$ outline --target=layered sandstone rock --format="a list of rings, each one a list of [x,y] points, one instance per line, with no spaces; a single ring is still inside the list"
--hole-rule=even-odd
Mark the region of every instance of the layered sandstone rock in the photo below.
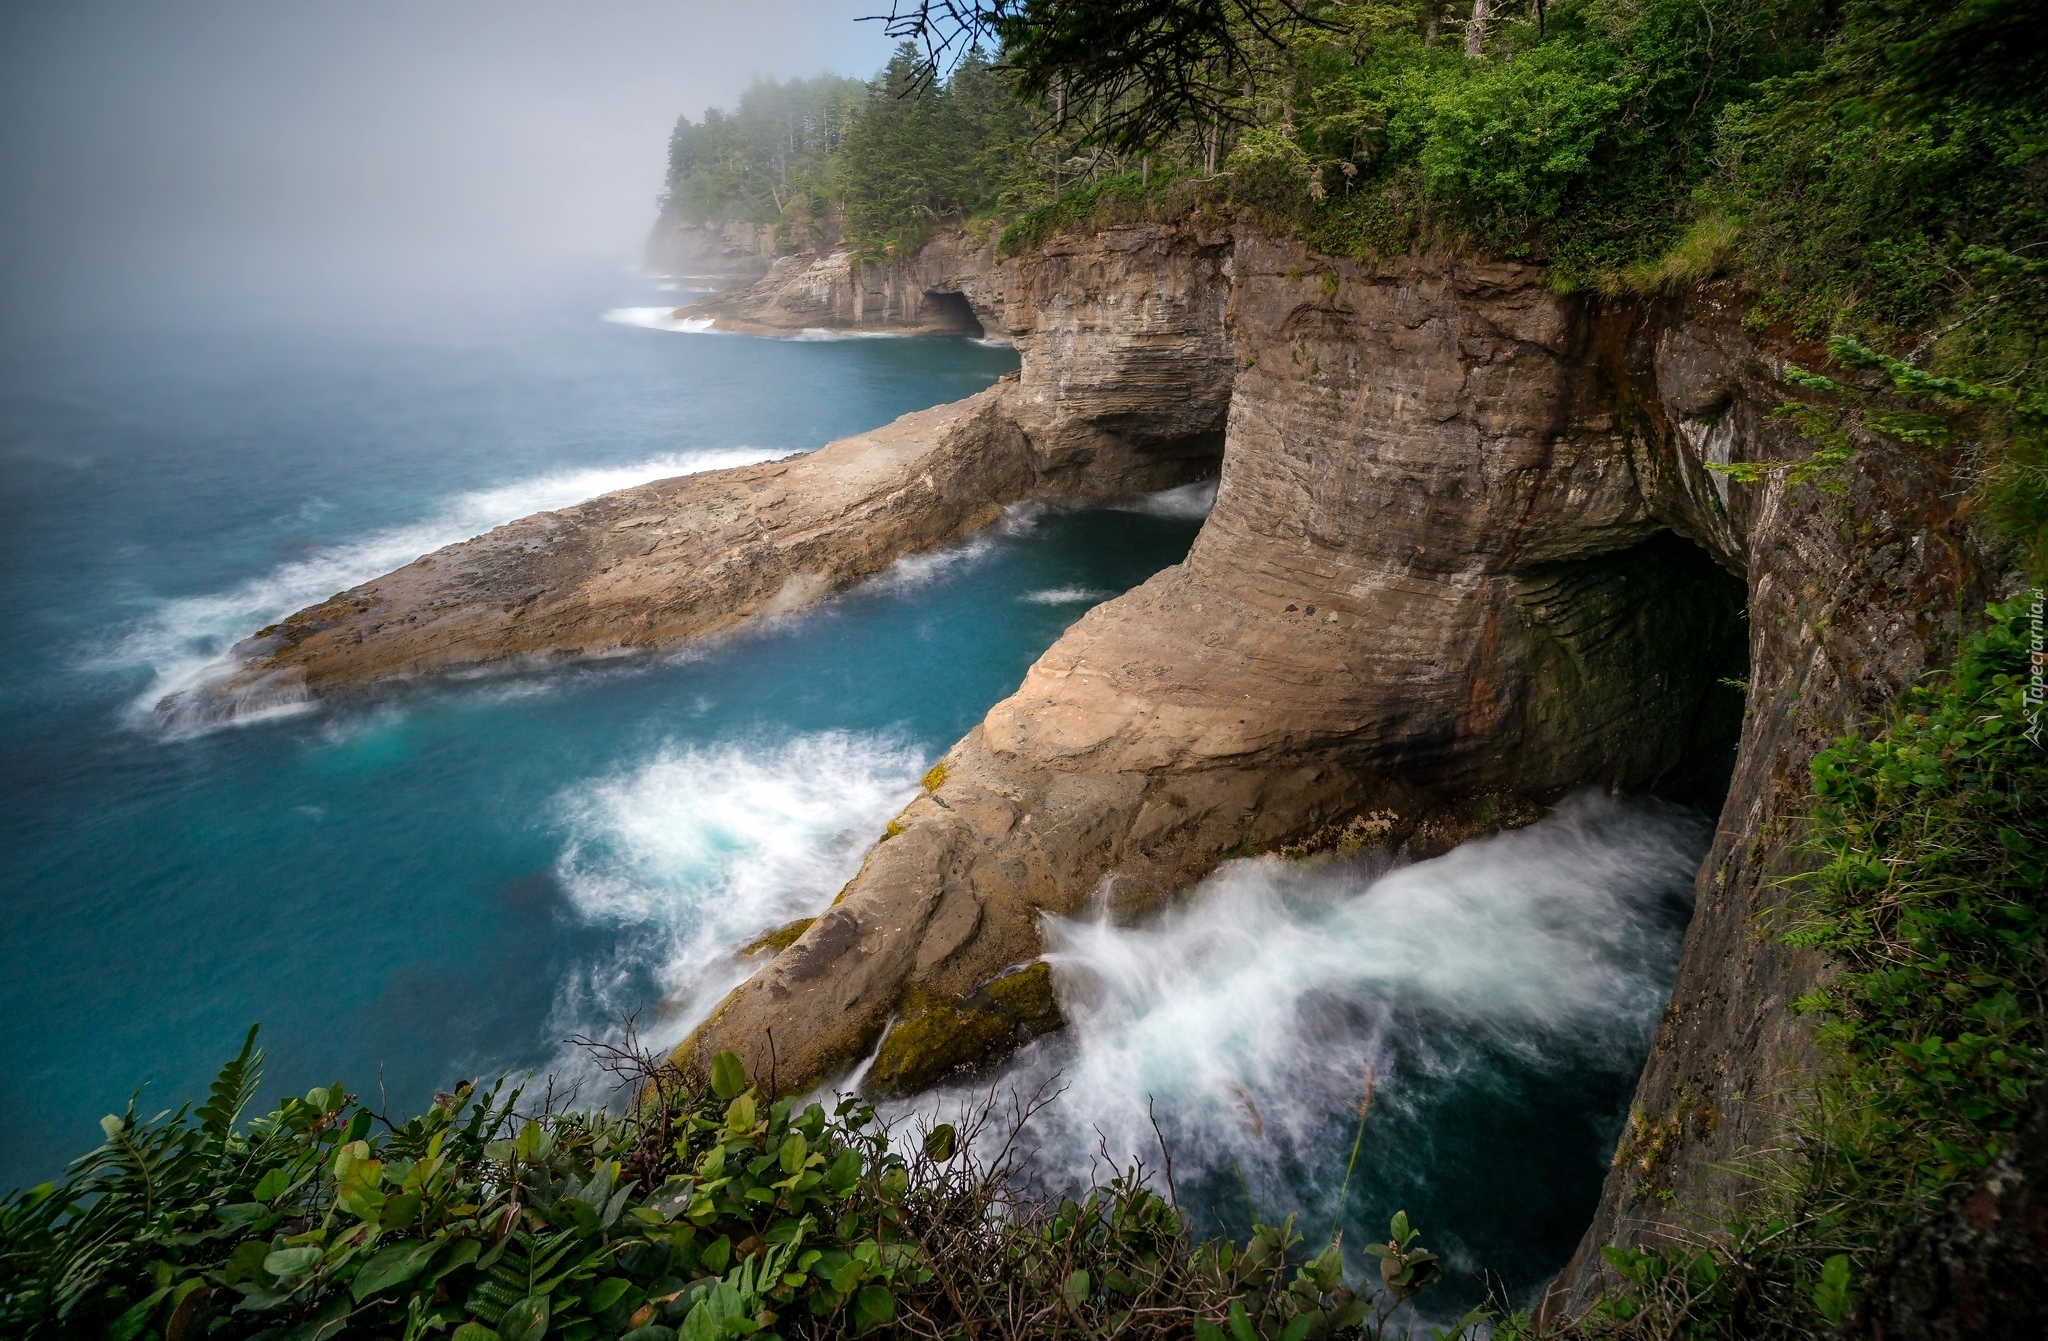
[[[906,811],[836,903],[770,965],[734,993],[684,1048],[686,1058],[728,1048],[765,1064],[770,1029],[781,1075],[817,1079],[852,1065],[878,1042],[903,999],[951,998],[964,1009],[988,981],[1038,953],[1038,915],[1074,911],[1099,890],[1128,905],[1164,898],[1234,850],[1272,845],[1364,808],[1401,816],[1402,828],[1527,811],[1527,802],[1589,780],[1637,790],[1699,773],[1722,675],[1740,671],[1739,588],[1697,548],[1652,538],[1679,518],[1644,486],[1645,462],[1595,354],[1596,323],[1533,268],[1415,260],[1368,269],[1248,237],[1236,244],[1228,299],[1237,365],[1219,499],[1186,562],[1082,618],[944,762],[943,782]]]
[[[1779,945],[1771,891],[1795,868],[1808,758],[1831,738],[1872,718],[1957,642],[1956,611],[1981,604],[1994,578],[1953,507],[1961,492],[1942,458],[1873,437],[1837,491],[1785,483],[1733,484],[1711,464],[1794,462],[1812,449],[1781,416],[1784,354],[1743,330],[1740,295],[1723,290],[1604,307],[1553,294],[1538,269],[1412,259],[1366,268],[1244,236],[1232,255],[1229,309],[1237,359],[1220,496],[1187,561],[1083,618],[946,759],[942,783],[907,809],[833,907],[725,1003],[678,1052],[686,1063],[725,1047],[760,1060],[771,1027],[783,1076],[825,1077],[890,1044],[891,1019],[929,1019],[937,1002],[1001,1043],[973,1013],[986,985],[1038,954],[1037,917],[1097,898],[1139,907],[1181,887],[1231,852],[1274,844],[1362,809],[1398,817],[1391,838],[1421,849],[1581,782],[1726,797],[1670,1003],[1595,1219],[1549,1306],[1583,1309],[1602,1287],[1600,1244],[1652,1244],[1696,1234],[1752,1189],[1729,1161],[1775,1142],[1816,1057],[1790,1002],[1824,967]],[[1051,295],[1024,298],[1039,313],[1058,309]],[[1747,709],[1721,682],[1747,682]]]
[[[1957,611],[1982,608],[1998,575],[1956,508],[1964,493],[1950,458],[1868,434],[1857,441],[1858,457],[1833,485],[1733,484],[1702,469],[1707,460],[1789,464],[1814,450],[1775,409],[1787,399],[1783,355],[1745,332],[1737,294],[1707,290],[1636,313],[1617,349],[1613,373],[1657,467],[1645,485],[1704,544],[1739,563],[1746,575],[1749,672],[1740,748],[1711,849],[1696,882],[1696,903],[1676,979],[1593,1222],[1546,1306],[1577,1313],[1608,1283],[1598,1249],[1606,1243],[1664,1246],[1710,1234],[1756,1187],[1733,1167],[1744,1156],[1776,1147],[1817,1061],[1806,1022],[1789,1008],[1826,970],[1816,955],[1785,948],[1777,934],[1781,882],[1800,868],[1799,820],[1811,798],[1808,762],[1828,742],[1879,719],[1914,678],[1946,660],[1961,640]],[[1787,350],[1817,367],[1820,352]]]
[[[507,524],[296,613],[235,649],[242,666],[228,681],[203,692],[227,714],[241,701],[274,702],[287,691],[325,695],[382,681],[528,658],[596,657],[669,645],[753,618],[793,612],[912,550],[934,546],[995,517],[1002,503],[1026,495],[1035,479],[1027,443],[1001,412],[998,389],[782,461],[661,480]]]
[[[776,257],[759,280],[745,288],[715,295],[678,310],[678,317],[712,319],[717,329],[766,334],[816,330],[856,330],[1004,337],[1003,275],[993,234],[977,239],[958,229],[942,229],[913,258],[889,262],[860,262],[851,250],[836,245]]]

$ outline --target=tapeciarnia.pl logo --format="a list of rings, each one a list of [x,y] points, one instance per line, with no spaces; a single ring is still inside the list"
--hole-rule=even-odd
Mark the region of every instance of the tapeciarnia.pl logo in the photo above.
[[[2024,696],[2028,721],[2026,737],[2038,747],[2043,744],[2044,706],[2044,680],[2048,680],[2048,649],[2044,649],[2044,591],[2038,587],[2033,593],[2030,609],[2030,646],[2028,683]]]

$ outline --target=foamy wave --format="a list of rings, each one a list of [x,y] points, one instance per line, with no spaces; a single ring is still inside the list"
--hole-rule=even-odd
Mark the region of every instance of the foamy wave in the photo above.
[[[604,321],[656,330],[685,333],[716,333],[714,318],[685,318],[678,316],[680,309],[669,307],[635,307],[611,309],[602,314]]]
[[[525,516],[653,480],[757,462],[781,454],[768,449],[740,449],[667,455],[630,465],[563,470],[457,496],[433,516],[294,560],[218,593],[164,600],[96,663],[104,667],[147,667],[154,673],[149,687],[130,705],[137,722],[154,722],[154,708],[167,696],[189,691],[223,674],[229,647],[250,633],[297,610],[408,563],[426,553]],[[276,701],[237,707],[232,719],[244,722],[304,708],[303,694],[294,699],[280,690]]]
[[[908,338],[913,332],[882,330],[836,329],[820,328],[804,328],[784,338],[803,342],[873,339]]]
[[[1114,510],[1136,512],[1184,520],[1200,520],[1206,518],[1213,508],[1218,489],[1218,480],[1211,479],[1151,493],[1121,504],[1114,505]]]
[[[1197,1168],[1278,1176],[1287,1168],[1323,1169],[1314,1147],[1348,1128],[1368,1068],[1379,1076],[1376,1104],[1413,1112],[1447,1076],[1507,1056],[1572,1075],[1580,1067],[1634,1065],[1645,1049],[1669,987],[1706,825],[1687,811],[1582,793],[1534,826],[1468,844],[1436,859],[1379,875],[1357,862],[1298,863],[1272,857],[1229,862],[1152,923],[1131,928],[1095,918],[1046,918],[1043,933],[1069,1030],[1025,1050],[1003,1081],[1025,1092],[1061,1073],[1066,1095],[1034,1124],[1035,1173],[1053,1183],[1083,1181],[1103,1148],[1114,1161],[1155,1157],[1154,1106],[1177,1159]]]
[[[640,928],[634,949],[566,989],[565,1020],[600,1025],[637,1000],[638,986],[650,975],[674,1011],[649,1036],[657,1044],[674,1042],[747,971],[731,955],[735,948],[768,929],[822,909],[849,878],[888,819],[913,797],[926,761],[918,750],[889,736],[826,732],[771,746],[669,746],[646,762],[576,788],[559,803],[570,837],[556,871],[577,911],[588,920]]]
[[[1115,594],[1107,590],[1081,587],[1063,587],[1038,590],[1025,593],[1018,598],[1021,602],[1048,605],[1095,603]]]
[[[1001,520],[961,542],[901,556],[864,584],[870,591],[899,592],[928,586],[974,566],[994,554],[1003,540],[1028,535],[1049,510],[1048,505],[1033,500],[1007,505]]]

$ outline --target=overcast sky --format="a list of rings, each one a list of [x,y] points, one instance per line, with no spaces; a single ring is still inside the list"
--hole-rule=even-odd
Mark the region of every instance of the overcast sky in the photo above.
[[[888,53],[879,25],[855,23],[876,0],[105,0],[5,0],[0,9],[0,262],[16,281],[102,259],[204,246],[220,254],[282,250],[313,256],[584,253],[634,255],[652,218],[676,115],[730,103],[752,78],[873,73]]]

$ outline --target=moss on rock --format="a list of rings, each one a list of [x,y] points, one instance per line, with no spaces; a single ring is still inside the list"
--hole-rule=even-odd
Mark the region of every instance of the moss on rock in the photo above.
[[[1040,961],[999,977],[963,1001],[915,984],[907,985],[899,999],[897,1018],[883,1039],[867,1080],[868,1089],[882,1094],[906,1094],[923,1090],[950,1076],[975,1072],[1009,1057],[1022,1043],[1063,1026],[1064,1021],[1055,996],[1049,966]]]
[[[738,954],[742,956],[750,956],[765,951],[779,952],[789,947],[814,923],[816,917],[802,917],[771,930],[742,947]]]

